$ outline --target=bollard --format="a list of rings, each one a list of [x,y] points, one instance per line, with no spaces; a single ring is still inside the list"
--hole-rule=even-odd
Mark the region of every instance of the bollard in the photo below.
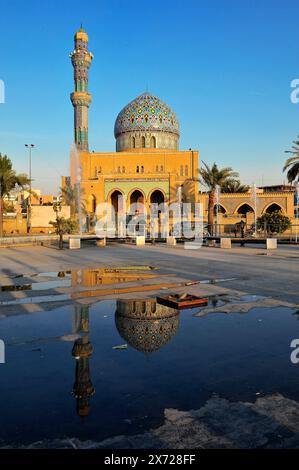
[[[70,237],[69,240],[69,249],[80,249],[81,247],[81,239],[79,238]]]
[[[231,239],[232,238],[221,238],[220,241],[220,248],[223,249],[230,249],[232,248]]]
[[[145,244],[145,236],[136,236],[135,241],[136,246],[144,246]]]
[[[266,241],[266,249],[268,250],[277,249],[277,239],[271,238],[267,238]]]
[[[171,236],[166,238],[168,239],[166,240],[167,244],[167,245],[174,246],[175,246],[177,242],[175,237]]]
[[[106,238],[101,238],[103,239],[97,239],[96,241],[96,245],[99,247],[105,247],[106,245]]]

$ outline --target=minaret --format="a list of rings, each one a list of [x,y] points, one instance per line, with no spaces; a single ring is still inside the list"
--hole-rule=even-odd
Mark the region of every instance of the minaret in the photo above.
[[[90,373],[89,360],[93,352],[93,347],[89,340],[89,307],[85,306],[75,305],[75,326],[74,331],[77,333],[81,333],[81,337],[75,341],[72,351],[72,355],[76,360],[76,377],[72,392],[74,397],[76,398],[77,407],[77,414],[82,417],[88,416],[90,409],[90,397],[96,392],[91,381]]]
[[[88,51],[88,36],[81,26],[80,30],[75,35],[74,39],[75,47],[74,51],[70,55],[74,71],[74,76],[75,90],[71,95],[71,100],[74,107],[74,139],[75,143],[79,149],[88,151],[88,109],[92,99],[91,95],[88,92],[88,73],[93,57],[92,53]]]

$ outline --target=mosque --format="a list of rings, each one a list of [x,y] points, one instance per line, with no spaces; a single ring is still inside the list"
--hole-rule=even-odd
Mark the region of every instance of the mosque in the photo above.
[[[83,188],[87,211],[90,215],[94,214],[98,204],[105,202],[111,203],[117,213],[120,209],[119,204],[125,203],[128,212],[132,204],[141,203],[148,209],[152,203],[169,203],[176,202],[180,193],[182,198],[181,202],[197,202],[199,193],[198,180],[198,164],[199,156],[198,151],[190,150],[179,150],[180,129],[178,120],[173,110],[159,98],[147,92],[139,96],[123,108],[117,116],[114,128],[114,133],[116,141],[116,152],[89,152],[88,131],[88,111],[92,98],[88,90],[88,73],[93,57],[88,50],[88,34],[81,28],[75,35],[75,47],[71,55],[74,72],[75,91],[71,95],[71,99],[74,109],[74,141],[80,152],[82,173],[81,187]],[[72,185],[76,181],[72,176]]]
[[[74,71],[74,92],[70,95],[74,110],[74,141],[80,155],[81,169],[81,185],[84,195],[86,209],[90,219],[95,220],[96,206],[101,203],[111,203],[118,215],[125,207],[128,214],[132,205],[141,202],[148,211],[153,203],[162,203],[187,202],[191,203],[202,202],[204,207],[204,218],[207,214],[208,196],[199,192],[199,152],[195,150],[179,150],[180,128],[176,113],[159,98],[146,91],[128,104],[121,110],[116,119],[114,129],[116,144],[116,152],[90,152],[88,136],[88,113],[92,98],[88,90],[88,77],[93,55],[88,49],[88,36],[82,27],[74,36],[74,49],[70,56]],[[254,209],[250,193],[244,194],[222,194],[219,202],[220,224],[234,225],[243,217],[248,223],[252,222]],[[277,209],[294,220],[294,191],[278,188],[272,189],[259,189],[259,202],[257,216]],[[71,184],[76,184],[75,174],[70,177]],[[61,185],[66,184],[66,177]]]

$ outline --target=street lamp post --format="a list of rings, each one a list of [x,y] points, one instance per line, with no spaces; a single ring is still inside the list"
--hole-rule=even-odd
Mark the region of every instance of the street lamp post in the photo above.
[[[215,196],[216,220],[216,235],[217,237],[220,233],[219,228],[219,213],[220,195],[220,186],[218,185],[216,185],[215,192]]]
[[[25,147],[27,147],[29,151],[29,199],[29,203],[27,209],[27,233],[30,233],[31,227],[31,203],[32,183],[32,149],[34,148],[34,144],[25,144]]]

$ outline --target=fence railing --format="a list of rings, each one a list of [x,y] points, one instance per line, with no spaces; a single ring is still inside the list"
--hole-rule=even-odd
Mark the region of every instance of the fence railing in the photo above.
[[[255,229],[255,228],[252,224],[248,225],[244,224],[243,228],[240,224],[214,224],[213,226],[205,225],[204,232],[204,236],[215,236],[235,238],[275,238],[299,242],[299,225],[293,225],[286,230],[281,226],[277,224],[274,225],[266,224],[261,228],[259,227]]]

